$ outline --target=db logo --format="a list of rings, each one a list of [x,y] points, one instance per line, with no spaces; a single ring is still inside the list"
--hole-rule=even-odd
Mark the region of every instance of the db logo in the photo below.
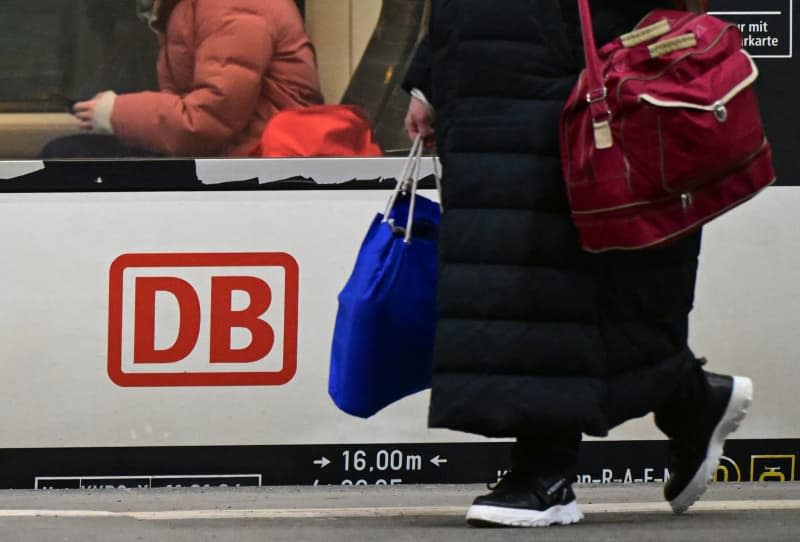
[[[296,261],[286,253],[234,253],[230,254],[125,254],[115,260],[110,268],[108,374],[117,385],[129,387],[172,386],[254,386],[281,385],[290,381],[296,373],[299,269]]]

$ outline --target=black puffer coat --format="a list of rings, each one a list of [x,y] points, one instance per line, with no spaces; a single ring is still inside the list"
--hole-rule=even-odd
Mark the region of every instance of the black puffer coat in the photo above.
[[[582,252],[569,215],[558,158],[558,125],[560,110],[583,65],[576,0],[477,0],[433,0],[431,30],[407,76],[406,87],[419,87],[431,97],[437,111],[436,124],[437,147],[444,166],[443,193],[445,208],[441,234],[439,313],[429,425],[500,437],[537,435],[556,429],[603,435],[613,426],[656,409],[696,360],[687,346],[688,314],[692,307],[700,234],[661,250],[593,255]],[[669,0],[592,0],[597,38],[600,43],[629,30],[652,8],[670,6]]]

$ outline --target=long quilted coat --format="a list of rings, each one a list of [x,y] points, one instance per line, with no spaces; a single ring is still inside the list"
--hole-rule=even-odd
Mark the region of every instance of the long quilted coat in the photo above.
[[[162,0],[160,18],[166,21],[165,32],[159,34],[161,49],[157,65],[160,92],[142,92],[117,96],[111,119],[114,133],[124,144],[171,156],[245,156],[259,143],[266,121],[279,110],[321,103],[322,99],[313,50],[294,0]]]
[[[443,164],[444,214],[441,235],[438,322],[429,425],[500,437],[536,436],[558,429],[605,435],[612,426],[656,409],[697,361],[687,346],[688,316],[692,307],[700,234],[661,250],[593,255],[581,251],[569,214],[558,157],[558,125],[560,110],[583,65],[576,0],[434,0],[430,31],[407,75],[406,87],[419,87],[431,98],[436,109],[436,141]],[[601,43],[630,30],[649,9],[671,5],[657,0],[592,0],[597,38]]]

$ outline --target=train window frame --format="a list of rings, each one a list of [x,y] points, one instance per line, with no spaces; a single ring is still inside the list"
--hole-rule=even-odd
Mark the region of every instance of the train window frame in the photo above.
[[[0,160],[34,159],[48,142],[61,136],[78,133],[77,120],[70,113],[72,103],[109,89],[121,92],[157,89],[156,62],[158,51],[158,38],[146,25],[137,19],[134,0],[38,0],[34,4],[27,0],[7,0],[3,2],[1,27],[5,32],[0,41],[6,56],[0,63],[0,145]]]

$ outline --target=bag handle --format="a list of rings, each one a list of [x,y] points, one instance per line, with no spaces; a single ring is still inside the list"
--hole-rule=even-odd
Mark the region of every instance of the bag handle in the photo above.
[[[421,173],[422,156],[424,149],[424,143],[422,138],[418,136],[414,141],[407,159],[384,211],[382,223],[388,223],[394,232],[404,232],[404,242],[410,245],[412,237],[414,217],[415,213],[417,189]],[[390,214],[396,203],[401,193],[405,194],[410,192],[409,210],[406,227],[402,228],[394,225],[394,219],[390,218]],[[434,176],[440,201],[439,205],[441,210],[441,175],[438,163],[438,159],[434,156]]]
[[[417,88],[413,88],[410,93],[412,97],[416,98],[426,106],[431,116],[431,121],[435,120],[436,113],[435,109],[423,92]],[[440,210],[443,210],[442,199],[441,177],[442,177],[439,167],[439,162],[438,157],[434,156],[433,161],[434,176],[436,184],[436,188],[439,196],[439,202]]]
[[[412,169],[411,178],[411,194],[404,241],[406,245],[411,243],[413,225],[415,213],[417,189],[420,176],[421,161],[423,146],[421,141],[415,163]]]
[[[382,222],[388,222],[390,213],[394,206],[400,194],[408,192],[408,187],[411,180],[411,174],[413,169],[420,160],[422,147],[422,138],[418,136],[414,141],[401,173],[397,180],[397,182],[392,194],[390,197],[385,209]]]
[[[596,46],[589,0],[578,0],[580,20],[586,68],[585,73],[587,87],[586,100],[589,105],[592,117],[596,149],[606,149],[613,146],[613,138],[611,130],[612,114],[608,104],[608,90],[603,81],[601,70],[601,64]]]
[[[414,141],[411,150],[384,212],[382,223],[387,223],[395,233],[400,232],[404,232],[404,242],[410,245],[413,231],[413,226],[416,203],[416,194],[420,175],[422,154],[424,147],[422,138],[418,136]],[[405,228],[398,227],[394,225],[394,219],[390,218],[390,214],[400,195],[410,192],[410,198],[408,215]]]

